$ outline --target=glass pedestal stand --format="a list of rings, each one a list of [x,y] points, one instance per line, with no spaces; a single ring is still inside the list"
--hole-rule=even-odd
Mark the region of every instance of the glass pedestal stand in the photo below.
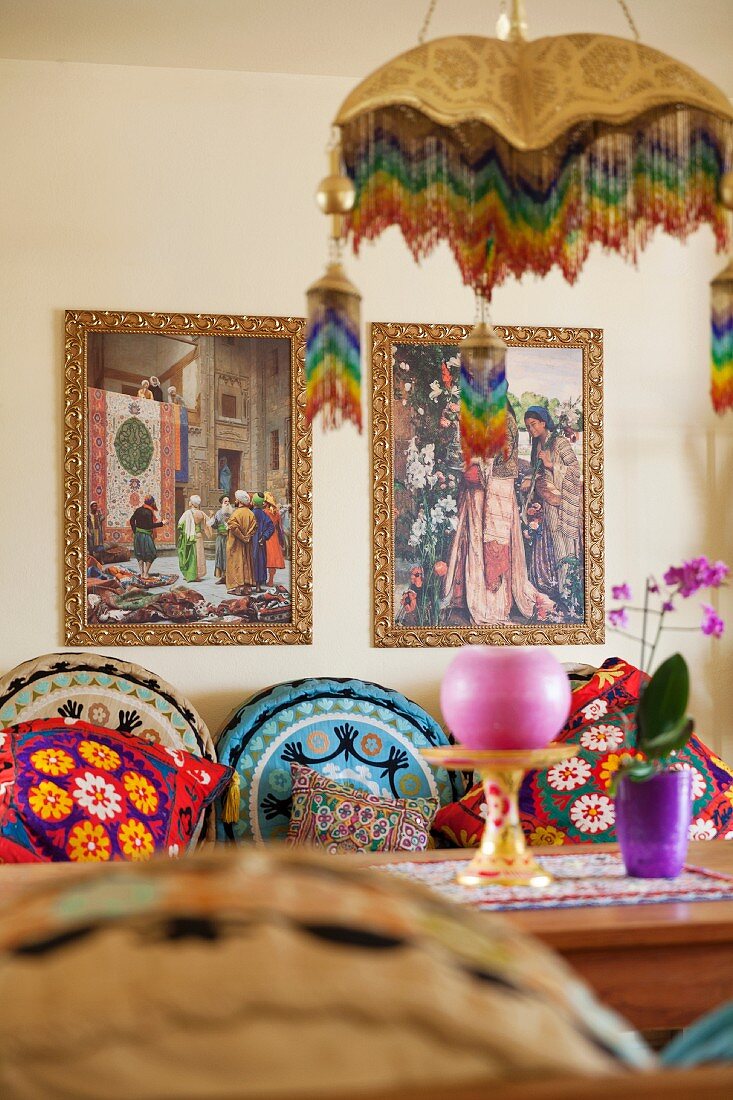
[[[552,744],[544,748],[532,750],[473,750],[460,745],[423,749],[422,754],[430,763],[451,770],[474,771],[480,775],[483,783],[485,824],[478,852],[470,862],[462,866],[456,877],[459,883],[466,886],[487,885],[545,887],[554,877],[539,865],[526,844],[519,817],[518,796],[523,777],[528,770],[542,769],[578,754],[576,745]]]

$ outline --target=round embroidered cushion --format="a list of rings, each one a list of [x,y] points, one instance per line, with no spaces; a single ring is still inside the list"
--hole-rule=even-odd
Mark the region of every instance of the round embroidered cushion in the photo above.
[[[280,684],[260,694],[236,710],[225,725],[216,743],[219,761],[237,769],[241,785],[239,820],[233,824],[223,823],[218,805],[217,838],[230,840],[283,838],[287,835],[292,790],[290,763],[301,763],[337,781],[351,783],[370,792],[394,798],[438,797],[443,805],[459,797],[464,789],[460,774],[430,767],[421,754],[422,747],[449,745],[447,736],[431,715],[399,693],[361,680],[314,678]]]
[[[0,679],[0,729],[34,719],[68,717],[133,734],[146,741],[171,748],[183,749],[195,755],[217,761],[216,750],[207,726],[188,700],[164,680],[138,665],[91,652],[63,652],[47,654],[17,666]],[[214,814],[207,814],[206,837],[213,841]],[[195,846],[204,827],[202,819],[190,846]]]
[[[65,717],[80,719],[99,726],[120,730],[167,747],[183,749],[197,756],[216,760],[216,751],[208,729],[191,704],[172,686],[140,666],[94,653],[69,652],[48,654],[17,666],[0,679],[0,729],[35,719]]]

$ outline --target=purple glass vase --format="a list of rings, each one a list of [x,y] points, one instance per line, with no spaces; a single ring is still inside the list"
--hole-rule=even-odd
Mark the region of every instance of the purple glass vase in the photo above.
[[[615,800],[617,838],[626,870],[629,876],[643,878],[675,878],[680,874],[686,857],[692,809],[692,772],[688,769],[663,772],[638,783],[627,777],[621,779]]]

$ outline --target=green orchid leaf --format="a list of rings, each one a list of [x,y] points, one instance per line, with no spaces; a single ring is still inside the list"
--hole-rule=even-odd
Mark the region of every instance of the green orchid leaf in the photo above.
[[[657,773],[653,763],[647,761],[643,762],[639,761],[635,766],[629,768],[627,772],[630,779],[635,782],[641,782],[648,779],[653,775]]]
[[[663,662],[652,676],[642,695],[637,712],[637,717],[639,730],[638,748],[646,754],[648,745],[660,736],[678,728],[685,716],[689,695],[689,670],[683,657],[678,653]]]
[[[609,792],[612,797],[616,796],[621,779],[626,776],[636,782],[641,782],[651,777],[656,771],[654,764],[648,761],[637,760],[633,760],[621,766],[613,776],[609,785]]]
[[[664,757],[686,745],[694,729],[694,722],[692,718],[686,717],[676,726],[655,738],[645,743],[644,750],[648,756],[657,759]]]

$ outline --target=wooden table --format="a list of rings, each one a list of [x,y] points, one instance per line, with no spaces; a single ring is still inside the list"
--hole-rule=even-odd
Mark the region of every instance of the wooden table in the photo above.
[[[729,901],[688,902],[515,911],[501,914],[557,951],[592,986],[599,998],[643,1031],[680,1028],[688,1025],[703,1013],[733,999],[733,900]],[[733,842],[718,840],[691,842],[687,863],[733,875]],[[540,855],[549,856],[618,850],[614,845],[575,845],[534,850]],[[433,851],[409,859],[430,862],[448,859],[469,859],[474,854],[470,850]],[[373,857],[375,862],[384,862],[386,857]]]

